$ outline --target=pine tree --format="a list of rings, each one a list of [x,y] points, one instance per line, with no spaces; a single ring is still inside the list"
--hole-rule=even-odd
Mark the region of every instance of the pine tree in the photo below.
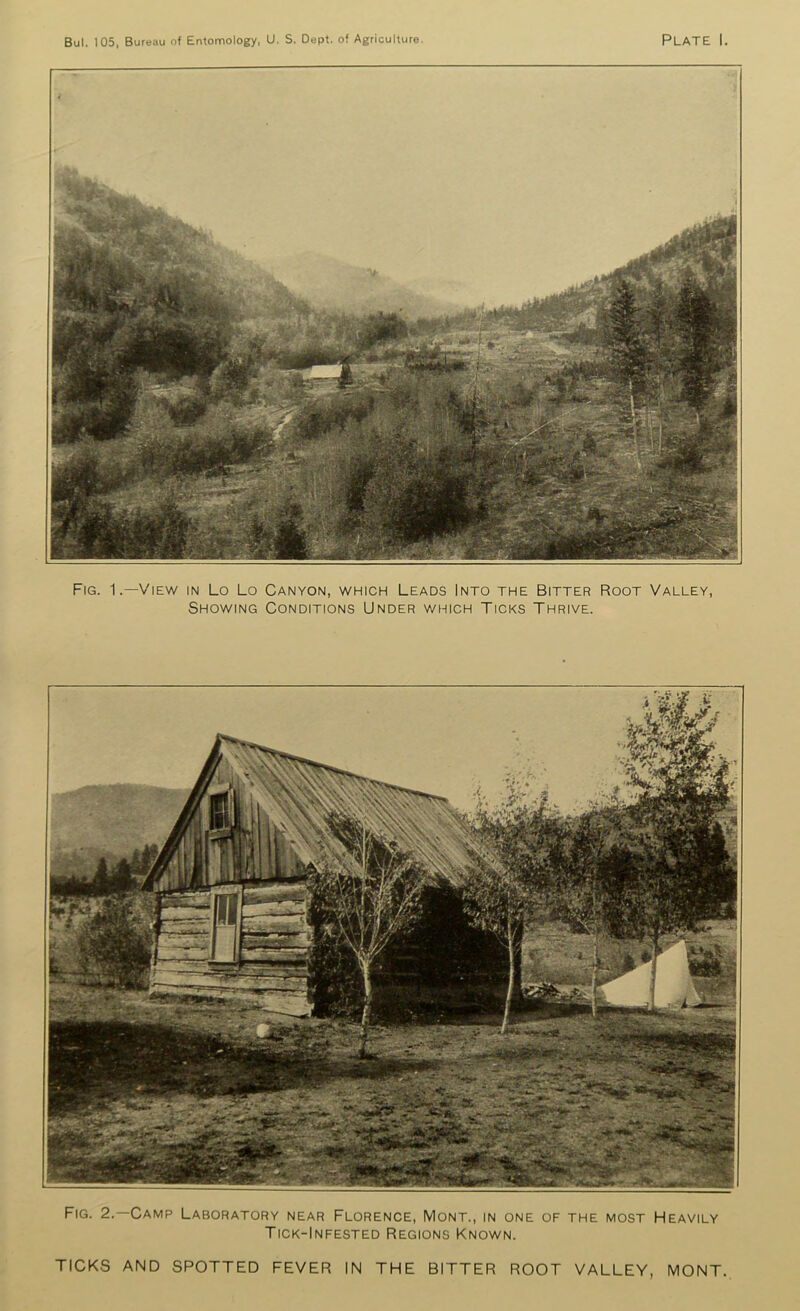
[[[663,443],[664,381],[669,369],[669,316],[670,306],[663,280],[656,278],[650,291],[645,308],[645,317],[648,342],[648,351],[652,365],[653,383],[658,429],[658,440],[657,453],[662,454]]]
[[[304,560],[307,556],[307,546],[302,524],[302,513],[299,505],[291,500],[284,503],[280,510],[277,524],[275,530],[272,555],[275,559]]]
[[[637,417],[637,400],[645,383],[646,373],[646,355],[634,292],[627,279],[619,278],[612,288],[606,319],[612,363],[614,371],[624,390],[629,411],[635,458],[638,471],[642,469]]]
[[[684,278],[679,292],[677,308],[677,320],[679,339],[679,363],[681,371],[685,398],[694,410],[699,432],[701,412],[711,392],[713,371],[714,321],[713,308],[710,297],[690,271]]]
[[[99,894],[105,893],[108,889],[108,884],[109,880],[108,873],[108,866],[106,858],[101,856],[98,861],[93,879],[94,890]]]
[[[111,888],[115,891],[125,891],[130,888],[132,880],[132,874],[130,862],[124,856],[116,864],[113,871],[110,882]]]

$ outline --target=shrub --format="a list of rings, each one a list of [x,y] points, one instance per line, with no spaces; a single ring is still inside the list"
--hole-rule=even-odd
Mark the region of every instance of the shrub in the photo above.
[[[51,426],[51,437],[54,445],[70,444],[78,440],[82,432],[95,435],[103,425],[102,408],[99,402],[88,402],[70,401],[53,407]]]
[[[170,467],[175,447],[176,431],[175,426],[166,409],[151,393],[142,390],[137,400],[129,428],[131,439],[131,464],[136,475],[163,473]]]
[[[289,372],[279,369],[272,360],[259,367],[255,374],[251,377],[244,395],[245,402],[251,403],[273,404],[289,401],[297,401],[301,399],[303,386],[301,373]]]
[[[87,981],[95,984],[120,988],[145,986],[150,958],[151,936],[147,921],[147,909],[139,896],[116,894],[105,899],[96,912],[76,931],[76,947],[79,966]]]
[[[736,416],[738,408],[737,399],[737,384],[735,375],[734,373],[726,384],[722,404],[721,413],[723,417],[731,417]]]
[[[402,449],[391,458],[379,464],[364,493],[364,524],[368,531],[381,542],[413,542],[457,527],[469,518],[467,477],[465,469],[450,459],[444,450],[431,461]]]
[[[399,314],[394,312],[386,313],[379,311],[362,319],[357,336],[357,345],[360,350],[366,350],[381,342],[398,340],[408,335],[408,327]]]
[[[53,444],[64,444],[77,440],[82,432],[100,440],[112,438],[123,432],[133,413],[137,391],[136,379],[123,372],[114,372],[99,380],[94,393],[85,395],[71,395],[69,386],[58,390],[54,386],[54,398],[51,427]]]
[[[134,509],[122,520],[122,553],[125,558],[180,559],[184,556],[188,525],[188,518],[180,508],[173,493],[167,490],[153,506]]]
[[[703,468],[704,456],[703,446],[697,436],[686,436],[679,441],[673,450],[662,456],[658,463],[662,467],[694,472]]]
[[[162,402],[174,423],[183,426],[196,422],[205,413],[207,401],[201,390],[189,386],[175,388],[164,396]]]
[[[213,399],[227,398],[233,400],[242,396],[249,381],[253,367],[253,359],[245,352],[241,353],[234,351],[227,355],[211,374],[210,383],[210,393]]]
[[[689,948],[689,960],[691,972],[697,977],[712,977],[719,976],[722,972],[722,960],[714,946],[705,947],[699,944],[692,944]]]
[[[361,422],[373,411],[376,396],[370,392],[353,392],[341,391],[323,397],[313,398],[301,405],[291,421],[290,428],[291,436],[298,441],[313,441],[328,433],[342,429],[351,421]]]
[[[54,466],[51,479],[51,493],[54,502],[65,500],[72,501],[82,496],[90,496],[98,489],[99,479],[99,465],[98,454],[94,443],[90,440],[83,440],[78,443],[75,449],[61,463]]]
[[[281,508],[275,527],[272,545],[272,557],[276,559],[297,560],[304,560],[307,556],[306,540],[302,525],[301,507],[294,501],[288,499]]]
[[[107,559],[119,558],[180,559],[184,556],[189,523],[187,516],[180,508],[173,493],[168,488],[153,505],[126,510],[115,510],[106,503],[95,498],[89,500],[77,512],[73,531],[76,557],[84,558]],[[67,542],[61,544],[60,554],[70,554]]]
[[[314,926],[312,945],[309,951],[309,972],[312,982],[315,1013],[325,1016],[353,1017],[358,1014],[363,1003],[363,985],[355,957],[335,924],[330,921],[312,898],[309,910],[309,917]]]
[[[63,554],[74,554],[81,558],[119,558],[124,553],[119,549],[120,539],[120,518],[107,503],[97,499],[90,499],[78,512],[74,527],[75,549],[71,552],[65,542]]]
[[[288,493],[286,498],[271,508],[251,511],[243,530],[244,547],[247,557],[255,559],[302,560],[307,558],[307,544],[302,522],[302,512],[298,503]]]

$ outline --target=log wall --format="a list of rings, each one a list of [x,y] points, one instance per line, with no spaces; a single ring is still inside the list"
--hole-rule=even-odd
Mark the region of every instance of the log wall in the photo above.
[[[229,964],[210,962],[211,890],[198,890],[161,893],[157,914],[150,989],[154,995],[189,995],[215,997],[240,997],[259,1001],[267,1009],[295,1015],[308,1015],[312,1011],[308,998],[308,955],[310,932],[306,917],[306,879],[291,882],[253,883],[242,886],[240,961]]]

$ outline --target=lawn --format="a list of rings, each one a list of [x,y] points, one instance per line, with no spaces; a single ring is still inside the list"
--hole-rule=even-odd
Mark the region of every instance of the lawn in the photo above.
[[[50,1012],[48,1181],[56,1183],[145,1183],[345,1187],[573,1187],[726,1188],[734,1183],[735,1013],[729,1006],[654,1015],[606,1011],[594,1022],[585,1006],[545,1006],[520,1012],[509,1035],[500,1037],[493,1017],[375,1027],[368,1061],[355,1059],[356,1026],[348,1022],[271,1017],[272,1035],[261,1041],[255,1034],[264,1012],[241,1003],[150,999],[145,993],[112,991],[54,982]]]

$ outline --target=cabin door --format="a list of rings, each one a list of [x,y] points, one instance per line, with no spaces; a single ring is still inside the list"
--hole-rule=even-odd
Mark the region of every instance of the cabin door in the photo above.
[[[239,892],[214,893],[213,903],[212,960],[220,962],[235,962],[237,957],[237,943]]]

